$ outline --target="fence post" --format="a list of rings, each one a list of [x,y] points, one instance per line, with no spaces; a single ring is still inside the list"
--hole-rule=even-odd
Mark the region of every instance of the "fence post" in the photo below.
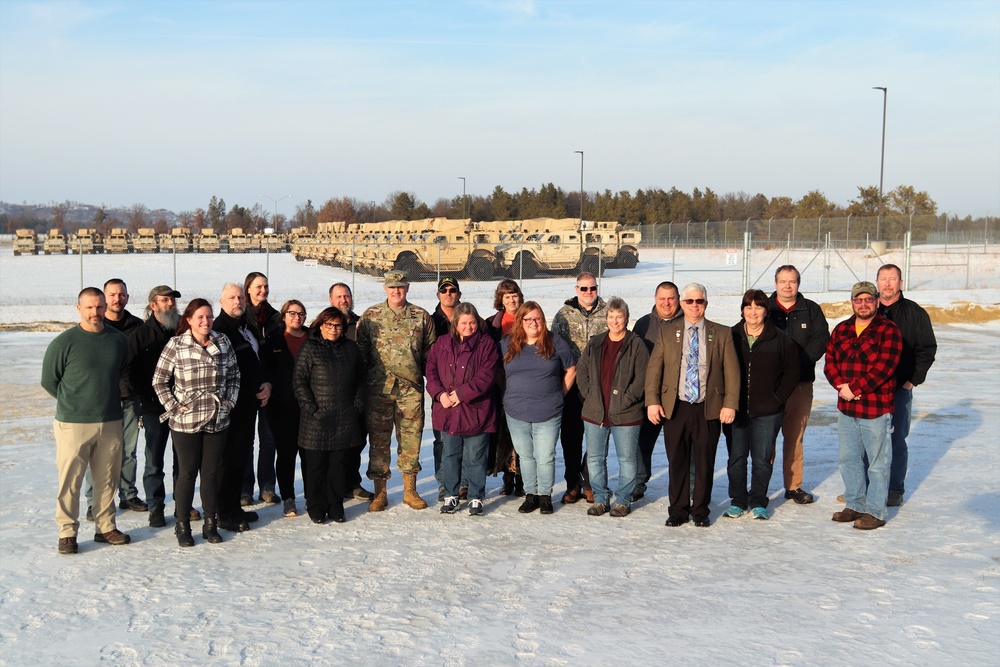
[[[676,257],[676,241],[672,247],[671,272],[671,282],[675,282]]]
[[[832,232],[828,232],[826,239],[824,273],[824,292],[830,292],[830,280],[831,258],[831,242]]]
[[[79,245],[80,265],[80,290],[82,291],[84,288],[83,284],[84,282],[84,266],[83,257],[82,238],[78,240]]]
[[[904,270],[903,281],[904,285],[909,285],[910,275],[910,269],[912,246],[912,232],[909,231],[904,234]]]
[[[742,273],[742,291],[745,293],[749,288],[750,260],[750,233],[745,230],[744,237],[743,270]]]
[[[355,268],[356,248],[356,240],[352,239],[351,248],[351,286],[352,296],[355,292],[355,284],[356,272]]]
[[[971,238],[967,245],[966,271],[966,283],[965,288],[968,289],[969,287],[969,269],[971,262]]]
[[[849,250],[849,242],[850,222],[852,214],[849,214],[847,218],[846,234],[845,245],[845,249]]]
[[[176,244],[175,239],[172,238],[173,243],[172,244],[173,266],[173,285],[177,286],[177,261]]]

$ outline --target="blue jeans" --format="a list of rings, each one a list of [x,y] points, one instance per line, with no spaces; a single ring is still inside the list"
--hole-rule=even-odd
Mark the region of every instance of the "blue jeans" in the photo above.
[[[850,417],[841,413],[838,422],[839,448],[839,466],[845,485],[845,506],[858,512],[870,514],[884,521],[887,515],[886,504],[891,451],[889,432],[891,421],[891,413],[872,419],[865,419]],[[863,459],[866,455],[868,460],[868,484],[866,489]]]
[[[609,496],[607,468],[607,460],[609,449],[609,438],[613,436],[619,465],[618,485],[615,496],[616,503],[630,508],[637,472],[638,444],[640,425],[628,426],[614,426],[606,427],[583,421],[587,445],[587,462],[591,487],[594,494],[594,502],[598,504],[609,505]]]
[[[555,473],[555,449],[559,436],[562,418],[561,414],[547,421],[541,422],[528,422],[517,420],[507,413],[508,426],[514,447],[520,458],[521,471],[525,493],[534,495],[551,496]]]
[[[724,427],[729,455],[728,464],[729,494],[732,500],[732,504],[746,510],[752,507],[767,507],[769,502],[768,489],[772,475],[776,441],[782,422],[783,412],[750,418],[742,415],[730,426]],[[749,494],[747,488],[747,457],[751,458],[752,470]]]
[[[276,484],[276,473],[275,469],[276,453],[276,444],[268,423],[265,409],[257,410],[258,446],[257,475],[256,480],[260,493],[267,491],[274,492]],[[254,482],[253,448],[251,447],[248,456],[242,490],[243,495],[253,496]]]
[[[137,398],[120,399],[123,411],[123,437],[122,460],[119,484],[119,500],[123,501],[127,499],[138,497],[138,491],[136,487],[137,461],[138,422],[140,407],[140,402]],[[85,475],[84,492],[88,507],[93,506],[93,488],[91,471],[88,465]]]
[[[894,393],[894,410],[892,418],[892,430],[891,435],[892,455],[888,491],[903,494],[905,490],[904,485],[908,464],[908,449],[906,439],[909,435],[912,404],[912,390],[900,388]]]
[[[460,482],[467,484],[469,499],[484,499],[490,434],[486,433],[468,436],[462,436],[442,433],[443,443],[441,466],[441,476],[446,496],[459,496]]]
[[[163,510],[165,505],[164,468],[164,460],[167,443],[170,431],[166,423],[160,423],[158,415],[148,412],[143,412],[143,427],[145,439],[145,459],[143,479],[143,484],[147,502],[150,511]],[[174,456],[174,477],[176,487],[177,460]]]
[[[434,438],[433,443],[434,474],[438,487],[439,491],[447,489],[443,472],[442,463],[445,449],[444,432],[432,428]],[[462,464],[460,451],[459,456],[459,468],[461,472],[460,488],[470,488]]]

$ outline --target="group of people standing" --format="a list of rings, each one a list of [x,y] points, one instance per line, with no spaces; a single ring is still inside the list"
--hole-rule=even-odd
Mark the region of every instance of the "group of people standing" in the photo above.
[[[365,499],[372,513],[387,508],[393,430],[406,505],[417,510],[428,506],[417,490],[426,391],[431,400],[435,473],[442,513],[456,513],[464,500],[471,516],[483,515],[487,475],[503,475],[502,495],[524,496],[518,512],[552,514],[556,443],[561,442],[565,469],[564,505],[586,499],[590,516],[624,517],[647,492],[654,446],[662,429],[670,468],[668,526],[708,526],[716,449],[723,432],[727,443],[730,505],[723,516],[766,519],[777,435],[782,432],[785,498],[807,505],[815,500],[803,487],[803,437],[811,410],[816,361],[826,355],[825,374],[839,394],[840,452],[846,507],[833,518],[868,530],[885,524],[885,506],[902,502],[912,387],[923,381],[937,347],[924,309],[902,297],[899,267],[887,264],[878,273],[879,286],[861,282],[852,289],[853,316],[830,332],[821,309],[798,292],[799,272],[791,265],[777,269],[773,295],[751,289],[742,297],[740,322],[730,328],[706,319],[708,293],[703,285],[657,284],[653,309],[629,330],[630,306],[618,297],[602,300],[594,274],[579,274],[574,294],[553,317],[551,330],[539,302],[526,300],[515,280],[500,281],[488,320],[462,298],[457,279],[441,279],[433,314],[407,301],[409,283],[403,272],[385,274],[385,300],[356,315],[349,286],[339,282],[330,288],[330,304],[306,327],[306,307],[294,298],[273,309],[266,276],[256,272],[223,287],[217,317],[209,300],[196,297],[178,314],[179,292],[163,284],[150,291],[144,322],[126,312],[127,286],[117,279],[79,293],[80,324],[57,337],[46,351],[41,384],[58,400],[55,427],[60,484],[57,508],[60,553],[76,553],[80,488],[88,467],[93,473],[93,500],[88,500],[88,517],[96,522],[95,541],[126,545],[130,538],[115,527],[115,489],[122,509],[148,511],[150,526],[165,527],[164,457],[168,435],[174,446],[175,534],[181,547],[194,545],[190,522],[202,519],[203,539],[221,543],[219,530],[245,532],[258,517],[252,505],[255,426],[261,443],[256,474],[261,502],[282,503],[285,516],[296,516],[295,461],[300,458],[306,513],[314,523],[343,522],[345,498]],[[145,429],[144,504],[135,487],[138,415]],[[613,440],[618,460],[618,488],[609,490],[607,458]],[[360,464],[367,439],[373,493],[361,487]],[[192,505],[199,476],[203,516]]]

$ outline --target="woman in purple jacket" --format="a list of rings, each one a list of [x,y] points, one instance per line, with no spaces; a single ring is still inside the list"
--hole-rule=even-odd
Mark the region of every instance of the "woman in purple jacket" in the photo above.
[[[437,339],[429,354],[426,368],[427,390],[433,398],[432,415],[433,428],[443,433],[444,447],[441,467],[446,497],[441,512],[450,514],[458,511],[460,479],[468,481],[469,514],[476,516],[482,515],[490,434],[497,430],[497,401],[494,389],[500,362],[497,346],[488,333],[474,305],[460,302],[453,310],[450,334]]]

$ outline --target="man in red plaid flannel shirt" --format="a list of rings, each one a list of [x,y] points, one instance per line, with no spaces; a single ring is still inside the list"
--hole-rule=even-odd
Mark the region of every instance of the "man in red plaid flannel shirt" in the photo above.
[[[902,335],[895,324],[877,314],[878,289],[870,282],[864,281],[853,285],[851,296],[854,315],[835,327],[826,350],[825,375],[838,393],[839,466],[845,485],[845,508],[831,517],[837,522],[853,522],[856,529],[871,530],[884,525],[887,514],[886,504],[891,453],[889,434],[896,385],[895,371],[903,349]],[[868,461],[867,486],[863,460],[866,456]]]

